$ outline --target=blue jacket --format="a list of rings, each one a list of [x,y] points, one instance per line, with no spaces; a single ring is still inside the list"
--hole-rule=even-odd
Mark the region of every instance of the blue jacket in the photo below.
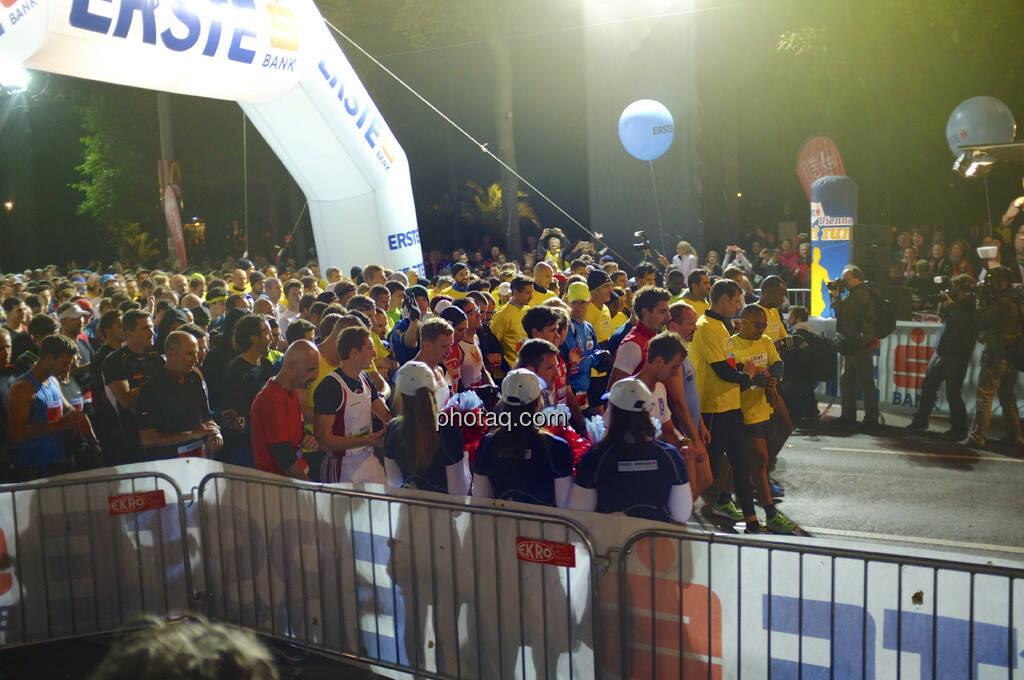
[[[595,362],[593,355],[597,350],[602,349],[598,345],[596,334],[591,324],[587,321],[577,322],[570,319],[568,332],[565,342],[560,348],[563,356],[567,361],[571,349],[578,347],[583,351],[584,355],[575,374],[569,376],[568,381],[571,389],[575,392],[582,392],[589,389],[591,376],[591,370]]]

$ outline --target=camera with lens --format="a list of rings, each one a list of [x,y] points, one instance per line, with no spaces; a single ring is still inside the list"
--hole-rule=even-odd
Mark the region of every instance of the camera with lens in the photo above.
[[[847,289],[845,281],[841,279],[835,279],[837,280],[830,281],[827,285],[828,290],[832,292],[837,294]]]
[[[634,243],[632,244],[635,250],[641,252],[653,249],[651,243],[644,230],[639,230],[634,232]]]

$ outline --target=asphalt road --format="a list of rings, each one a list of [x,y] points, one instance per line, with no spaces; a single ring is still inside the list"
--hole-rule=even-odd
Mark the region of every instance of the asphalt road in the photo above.
[[[910,416],[886,415],[887,424],[872,433],[845,431],[823,420],[808,428],[798,428],[782,452],[775,476],[787,492],[779,508],[811,535],[876,540],[912,545],[983,552],[1024,561],[1024,523],[1020,517],[1024,507],[1024,449],[992,441],[986,449],[969,448],[944,440],[940,435],[949,425],[936,417],[928,433],[910,434],[903,430]],[[714,531],[716,524],[698,508],[695,523]],[[997,437],[1003,431],[997,417],[993,424]]]

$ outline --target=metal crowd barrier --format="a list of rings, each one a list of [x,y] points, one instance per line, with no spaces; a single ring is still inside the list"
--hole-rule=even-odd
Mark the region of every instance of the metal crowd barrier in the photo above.
[[[470,506],[452,502],[281,482],[217,473],[205,477],[199,486],[199,513],[205,569],[205,612],[209,617],[240,624],[261,634],[355,660],[433,678],[593,677],[593,656],[598,624],[591,603],[596,584],[593,547],[587,532],[573,521],[537,513]]]
[[[749,540],[737,537],[655,530],[636,533],[624,545],[619,568],[621,678],[848,678],[905,677],[938,678],[1014,677],[1019,657],[1017,626],[1024,618],[1020,595],[1024,580],[1024,570],[859,551]]]
[[[12,645],[115,632],[145,613],[175,618],[188,614],[192,587],[188,548],[181,528],[186,525],[180,490],[173,479],[158,472],[0,487],[0,644]]]

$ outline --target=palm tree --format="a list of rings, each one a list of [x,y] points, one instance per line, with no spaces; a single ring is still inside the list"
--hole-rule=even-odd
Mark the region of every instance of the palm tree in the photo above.
[[[485,188],[470,180],[465,186],[466,196],[460,203],[460,213],[463,223],[475,227],[474,231],[481,231],[505,239],[506,247],[511,248],[510,232],[503,229],[503,204],[502,189],[500,183],[493,183]],[[527,200],[527,194],[519,190],[517,210],[519,224],[526,222],[540,229],[540,223],[533,208]],[[520,232],[515,229],[515,235]]]

